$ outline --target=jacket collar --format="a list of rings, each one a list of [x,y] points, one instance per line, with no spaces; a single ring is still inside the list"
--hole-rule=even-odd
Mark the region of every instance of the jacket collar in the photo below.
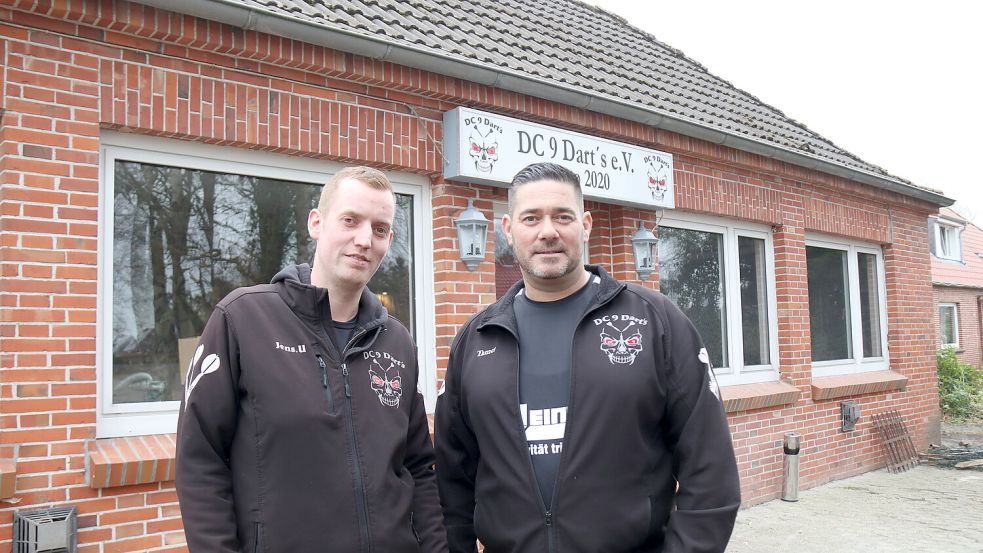
[[[503,327],[517,335],[517,328],[513,306],[514,301],[519,292],[525,288],[524,282],[520,280],[512,286],[504,296],[490,306],[480,315],[477,330],[481,332],[486,326],[494,325]],[[587,311],[588,312],[606,303],[616,296],[627,285],[610,276],[600,265],[585,265],[585,269],[600,280],[598,289],[592,299]]]
[[[271,282],[287,305],[299,316],[305,319],[323,324],[332,320],[327,290],[311,285],[311,267],[307,263],[287,266],[275,275]],[[356,321],[357,328],[361,331],[368,331],[384,325],[388,319],[388,312],[376,296],[366,286],[361,293]]]

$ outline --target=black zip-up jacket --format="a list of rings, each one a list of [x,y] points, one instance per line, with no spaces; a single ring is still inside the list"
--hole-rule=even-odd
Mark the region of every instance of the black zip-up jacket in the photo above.
[[[217,305],[205,328],[189,368],[178,427],[176,483],[188,546],[192,553],[313,552],[441,553],[447,550],[433,468],[434,459],[422,397],[417,391],[418,370],[412,337],[367,289],[361,297],[355,334],[343,352],[338,352],[329,338],[330,316],[327,292],[311,285],[309,265],[284,268],[270,284],[237,289]]]
[[[518,346],[513,301],[523,283],[516,284],[505,296],[472,318],[460,332],[452,345],[447,373],[436,411],[436,438],[438,483],[451,552],[474,552],[477,537],[489,553],[724,552],[740,505],[740,487],[733,446],[720,399],[698,333],[686,316],[664,296],[640,286],[620,283],[598,267],[588,267],[600,280],[595,297],[575,331],[566,429],[550,512],[545,509],[529,456],[518,400]]]

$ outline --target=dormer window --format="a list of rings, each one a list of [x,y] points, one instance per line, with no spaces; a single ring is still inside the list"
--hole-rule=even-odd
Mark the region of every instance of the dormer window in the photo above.
[[[934,221],[934,254],[941,259],[960,261],[962,260],[962,252],[960,236],[964,225],[940,217]]]

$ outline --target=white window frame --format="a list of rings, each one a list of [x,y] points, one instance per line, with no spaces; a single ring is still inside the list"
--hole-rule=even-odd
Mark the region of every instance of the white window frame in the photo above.
[[[242,149],[113,132],[101,134],[98,251],[97,366],[97,403],[96,434],[98,438],[167,433],[175,432],[180,401],[117,405],[112,404],[113,240],[115,162],[122,160],[208,171],[237,174],[324,185],[332,175],[346,166],[339,163]],[[432,195],[429,181],[424,177],[406,173],[388,172],[396,193],[413,196],[414,269],[413,276],[420,385],[428,412],[433,412],[437,394],[435,320],[433,285],[433,232],[428,215],[432,210]]]
[[[813,377],[833,376],[889,369],[887,303],[886,282],[883,253],[880,247],[863,242],[829,237],[807,235],[805,245],[837,250],[847,252],[848,287],[851,323],[851,334],[853,357],[849,359],[818,361],[812,363]],[[859,253],[873,254],[875,258],[877,277],[881,339],[882,356],[863,358],[863,334],[861,321],[859,269],[857,257]]]
[[[938,306],[940,311],[939,316],[939,335],[941,347],[955,347],[958,351],[960,343],[959,340],[958,304],[946,302],[947,303],[939,303]],[[951,308],[953,311],[953,335],[956,342],[950,343],[946,343],[942,341],[942,323],[941,310],[944,308]]]
[[[751,223],[698,215],[668,212],[657,222],[660,228],[667,227],[715,233],[723,236],[724,268],[724,282],[727,310],[726,316],[728,348],[728,367],[713,368],[719,385],[725,386],[777,381],[779,377],[779,354],[774,252],[772,232],[768,226]],[[770,364],[744,366],[742,311],[740,305],[739,255],[738,237],[761,239],[765,242],[765,276],[768,323],[769,354]]]
[[[936,247],[935,248],[936,258],[955,261],[962,261],[962,253],[961,234],[964,228],[962,224],[950,221],[940,217],[936,221],[934,238]],[[945,253],[943,250],[943,236],[950,236],[949,241],[952,251]]]

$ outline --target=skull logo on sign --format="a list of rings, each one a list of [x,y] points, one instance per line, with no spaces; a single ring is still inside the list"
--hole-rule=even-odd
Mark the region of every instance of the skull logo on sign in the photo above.
[[[663,200],[668,190],[669,162],[658,157],[654,157],[651,159],[647,159],[647,170],[648,186],[651,192],[653,199],[659,201]]]
[[[487,132],[482,132],[477,126],[473,126],[469,137],[470,141],[469,155],[473,158],[477,172],[490,173],[499,157],[497,140],[492,136],[494,129],[488,128]]]
[[[393,362],[388,368],[383,368],[374,358],[372,361],[373,366],[369,368],[370,383],[371,387],[376,394],[383,405],[389,407],[398,407],[402,393],[401,382],[401,378]]]
[[[606,330],[602,330],[600,337],[601,341],[600,349],[607,354],[612,364],[633,364],[638,354],[643,351],[642,340],[642,335],[638,329],[629,334],[628,331],[636,324],[633,322],[627,325],[623,330],[610,323],[606,324],[615,331],[610,333]]]

